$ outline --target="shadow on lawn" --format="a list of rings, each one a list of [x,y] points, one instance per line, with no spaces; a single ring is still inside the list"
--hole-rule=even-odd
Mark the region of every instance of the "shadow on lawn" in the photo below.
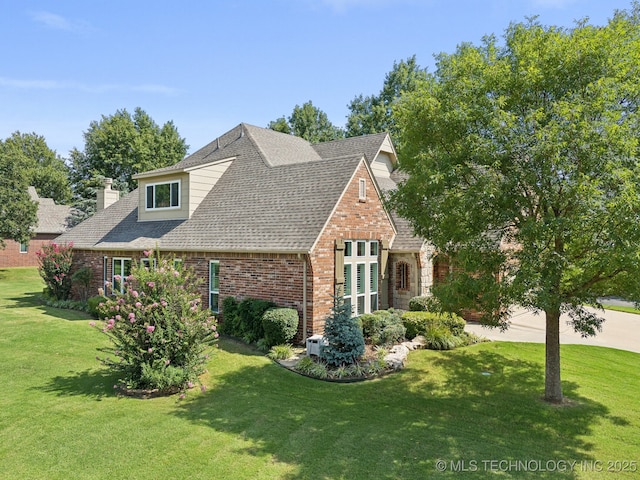
[[[220,431],[233,433],[246,441],[247,447],[236,453],[260,456],[269,455],[276,461],[291,465],[294,471],[288,478],[406,478],[457,477],[465,467],[465,478],[485,478],[488,473],[485,460],[521,461],[594,460],[588,453],[594,447],[583,439],[589,436],[592,423],[609,412],[605,406],[578,396],[575,385],[564,383],[565,394],[575,402],[572,407],[553,407],[541,401],[544,370],[542,364],[509,358],[498,352],[470,348],[441,353],[419,352],[411,354],[409,367],[401,372],[378,380],[353,384],[333,384],[305,378],[272,364],[246,366],[214,378],[213,385],[207,392],[179,405],[175,415]],[[501,472],[505,478],[575,478],[576,471],[525,471],[521,469]],[[437,469],[437,459],[445,460],[445,472]],[[441,375],[431,375],[432,370],[441,370]]]
[[[5,300],[9,301],[2,307],[12,309],[31,308],[36,308],[46,315],[70,321],[81,320],[88,320],[92,318],[90,314],[82,311],[63,308],[57,308],[49,306],[43,303],[41,292],[26,292],[18,297],[8,298]]]
[[[106,369],[88,369],[80,372],[71,372],[66,376],[55,376],[48,384],[35,388],[39,391],[54,393],[58,396],[84,396],[98,400],[100,400],[105,397],[111,397],[115,396],[113,386],[117,381],[117,375]]]

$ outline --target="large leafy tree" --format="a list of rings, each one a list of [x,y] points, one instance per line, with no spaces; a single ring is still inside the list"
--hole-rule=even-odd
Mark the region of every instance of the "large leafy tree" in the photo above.
[[[426,79],[426,71],[417,64],[415,55],[398,63],[394,62],[393,69],[386,75],[382,90],[376,95],[365,96],[361,94],[354,98],[348,106],[350,113],[347,118],[346,136],[350,137],[385,132],[390,132],[395,138],[397,131],[393,117],[392,106],[403,93],[414,91],[420,82]]]
[[[37,224],[37,204],[31,200],[28,191],[30,183],[24,155],[20,148],[13,143],[0,142],[0,249],[5,247],[4,239],[10,239],[19,242],[27,242],[31,236],[32,228]]]
[[[301,106],[296,105],[293,110],[292,114],[288,119],[281,117],[276,120],[269,123],[268,128],[280,132],[294,135],[303,138],[312,143],[319,143],[338,139],[344,137],[344,132],[340,128],[333,125],[329,120],[325,112],[315,107],[310,100]]]
[[[127,192],[135,188],[131,177],[136,173],[172,165],[183,159],[188,149],[185,139],[180,136],[173,122],[169,121],[161,127],[145,112],[140,108],[136,108],[132,116],[126,109],[118,110],[115,114],[108,116],[103,115],[100,121],[93,121],[84,135],[85,144],[83,152],[73,148],[70,154],[73,184],[75,197],[75,204],[87,217],[95,208],[95,189],[102,187],[101,179],[105,177],[113,178],[116,189]]]
[[[69,177],[69,169],[62,158],[49,148],[44,137],[34,133],[24,134],[17,131],[4,141],[7,151],[12,153],[12,161],[18,163],[23,170],[28,184],[35,187],[41,197],[51,198],[58,204],[68,204],[72,198],[72,194]]]
[[[571,29],[542,26],[535,18],[509,26],[500,45],[494,37],[485,38],[481,45],[462,44],[454,54],[438,56],[437,69],[416,91],[402,97],[395,111],[402,136],[401,166],[409,175],[392,199],[400,214],[410,219],[417,233],[428,239],[455,264],[449,281],[435,290],[445,304],[454,299],[461,308],[479,304],[488,323],[508,327],[505,306],[516,305],[544,313],[546,320],[546,353],[545,400],[562,402],[559,332],[561,314],[567,313],[574,328],[586,336],[601,330],[602,318],[583,305],[596,304],[601,296],[615,294],[640,301],[640,167],[638,155],[640,83],[637,74],[640,63],[640,7],[636,2],[631,11],[618,11],[605,27],[591,26],[584,20]]]

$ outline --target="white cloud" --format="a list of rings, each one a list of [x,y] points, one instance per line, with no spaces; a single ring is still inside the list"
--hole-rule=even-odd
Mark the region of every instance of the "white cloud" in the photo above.
[[[36,11],[28,13],[34,21],[52,29],[57,30],[80,33],[86,32],[92,30],[89,24],[83,21],[71,20],[57,14],[45,11]]]
[[[150,94],[155,94],[169,96],[179,94],[180,90],[172,87],[156,84],[142,84],[138,85],[116,84],[99,84],[93,85],[74,82],[63,82],[51,80],[29,80],[0,77],[0,87],[4,87],[27,90],[73,90],[90,93],[131,92]]]

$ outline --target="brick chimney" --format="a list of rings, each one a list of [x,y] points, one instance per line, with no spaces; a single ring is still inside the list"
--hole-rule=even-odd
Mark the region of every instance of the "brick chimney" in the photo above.
[[[113,180],[110,178],[104,178],[104,189],[97,191],[97,197],[96,212],[105,209],[119,200],[120,192],[116,190],[112,190],[112,186]]]

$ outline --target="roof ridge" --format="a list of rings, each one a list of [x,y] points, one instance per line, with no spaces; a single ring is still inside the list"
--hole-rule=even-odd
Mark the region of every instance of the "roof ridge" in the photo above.
[[[390,134],[387,132],[380,132],[376,133],[360,135],[332,140],[321,142],[316,143],[312,144],[313,146],[330,144],[331,143],[337,143],[354,140],[359,139],[363,139],[367,137],[381,136],[385,136]]]

